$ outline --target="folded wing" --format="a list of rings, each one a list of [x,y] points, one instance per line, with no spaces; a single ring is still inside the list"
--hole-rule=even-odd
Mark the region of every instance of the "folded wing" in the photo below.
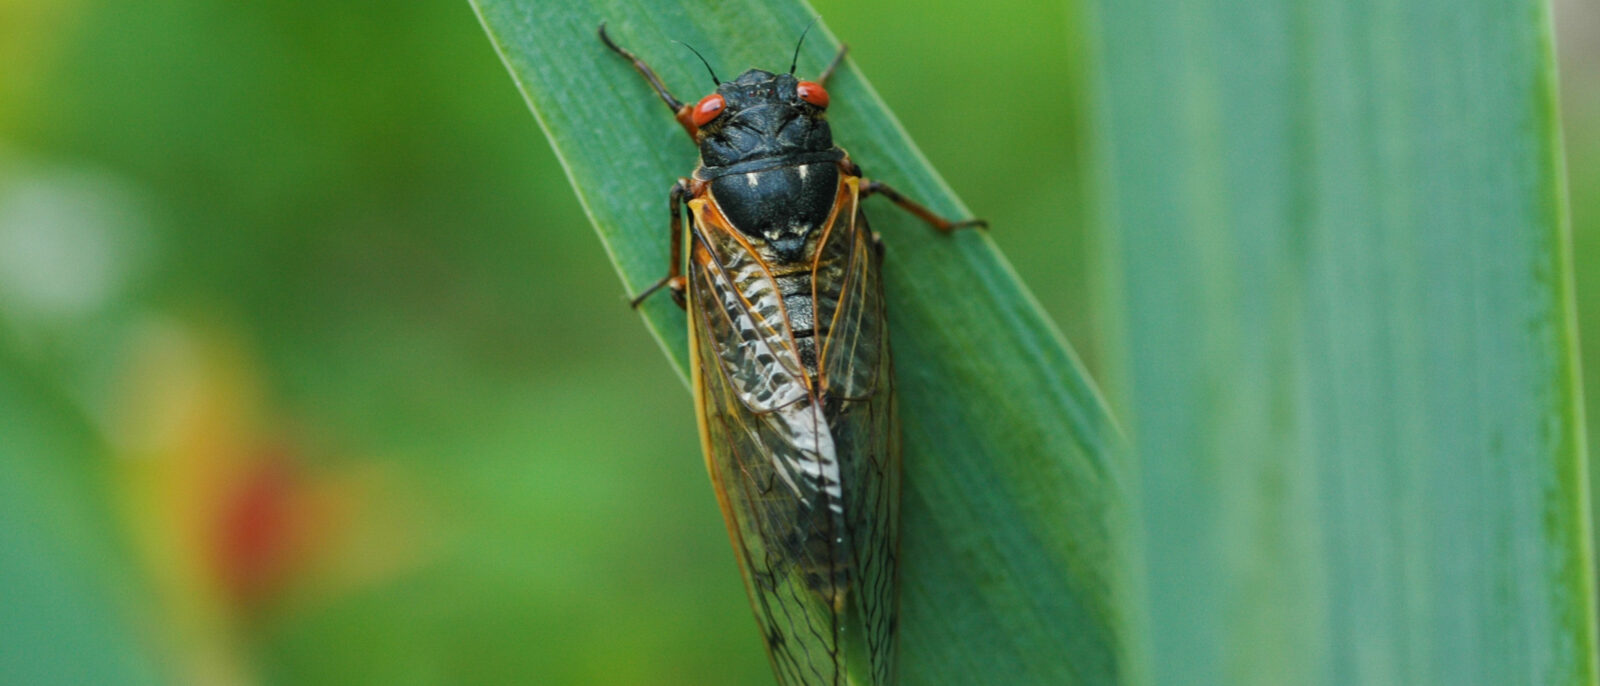
[[[895,625],[895,569],[898,491],[898,438],[877,255],[863,219],[855,211],[853,184],[841,184],[843,205],[818,252],[813,277],[821,353],[813,373],[802,363],[769,269],[728,228],[707,224],[697,211],[690,269],[691,325],[696,344],[696,382],[708,464],[746,580],[747,587],[778,678],[784,684],[885,684],[892,680]]]

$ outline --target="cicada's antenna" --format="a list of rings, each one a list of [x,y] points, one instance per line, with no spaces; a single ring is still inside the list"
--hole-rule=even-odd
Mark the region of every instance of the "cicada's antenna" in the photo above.
[[[720,87],[722,83],[707,60],[694,48],[690,45],[681,41],[674,40],[672,41],[684,46],[693,52],[707,68],[713,80],[715,86]]]
[[[814,27],[820,18],[820,15],[816,15],[803,31],[797,43],[789,72],[791,76],[795,73],[797,65],[799,53],[804,40],[810,29]]]

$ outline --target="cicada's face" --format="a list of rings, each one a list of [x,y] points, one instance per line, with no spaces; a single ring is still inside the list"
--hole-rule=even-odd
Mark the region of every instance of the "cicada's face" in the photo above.
[[[828,151],[833,147],[831,131],[824,117],[829,97],[820,84],[799,80],[790,74],[776,74],[751,68],[734,81],[719,84],[717,92],[704,98],[695,107],[692,118],[699,129],[698,139],[703,164],[712,168],[751,160],[799,153]]]

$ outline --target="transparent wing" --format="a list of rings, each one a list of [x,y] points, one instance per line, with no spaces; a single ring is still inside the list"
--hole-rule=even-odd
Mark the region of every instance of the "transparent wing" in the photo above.
[[[815,305],[822,332],[819,377],[822,391],[832,398],[862,400],[872,395],[887,348],[885,316],[876,247],[864,216],[855,210],[855,185],[848,180],[843,186],[841,201],[848,199],[850,211],[828,233],[817,252],[813,283]]]
[[[751,314],[729,315],[722,306],[731,280],[715,263],[695,261],[691,269],[691,298],[698,367],[696,373],[707,459],[757,618],[779,681],[785,684],[844,684],[844,655],[840,648],[841,619],[837,609],[843,589],[833,585],[833,570],[843,568],[844,549],[828,543],[828,534],[844,528],[832,505],[841,500],[830,496],[826,465],[835,453],[823,409],[804,393],[798,401],[758,414],[748,405],[738,366],[727,364],[726,341],[751,340],[746,334],[723,338],[727,331],[754,333],[739,324]]]
[[[708,310],[703,348],[714,350],[735,396],[753,412],[768,412],[794,403],[809,394],[809,384],[784,317],[782,301],[776,284],[763,262],[732,235],[734,230],[700,231],[710,216],[697,209],[692,254],[700,259],[691,259],[691,285],[697,306]]]
[[[898,550],[899,436],[878,253],[866,220],[851,203],[843,217],[852,221],[839,223],[818,252],[815,302],[820,316],[827,322],[819,356],[819,379],[844,482],[845,527],[854,566],[849,606],[869,660],[874,684],[892,683],[897,612],[895,576]],[[843,268],[837,279],[824,277],[830,263]],[[855,200],[854,183],[849,183],[850,201]]]
[[[851,262],[855,248],[841,253],[846,259],[843,280],[854,275],[858,283],[873,283],[873,290],[828,288],[839,295],[829,309],[868,309],[881,315],[874,327],[880,340],[872,380],[861,386],[877,390],[848,400],[810,392],[807,377],[796,378],[792,370],[804,368],[792,339],[771,334],[786,331],[780,306],[770,315],[759,294],[773,291],[770,275],[728,267],[740,262],[727,231],[697,223],[690,269],[691,326],[695,340],[696,381],[707,460],[744,574],[748,591],[779,681],[785,684],[886,684],[893,674],[895,521],[898,498],[898,443],[886,346],[882,345],[882,295],[877,290],[877,264],[870,243],[863,243],[862,260]],[[855,217],[853,201],[839,214]],[[856,233],[856,222],[849,222],[844,233]],[[866,241],[864,231],[850,240]]]

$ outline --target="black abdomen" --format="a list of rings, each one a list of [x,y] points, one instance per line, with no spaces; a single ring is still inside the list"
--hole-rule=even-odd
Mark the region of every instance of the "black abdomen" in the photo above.
[[[784,305],[788,323],[799,358],[807,373],[814,376],[818,372],[817,355],[817,342],[818,336],[811,275],[807,270],[777,277],[776,282]]]

